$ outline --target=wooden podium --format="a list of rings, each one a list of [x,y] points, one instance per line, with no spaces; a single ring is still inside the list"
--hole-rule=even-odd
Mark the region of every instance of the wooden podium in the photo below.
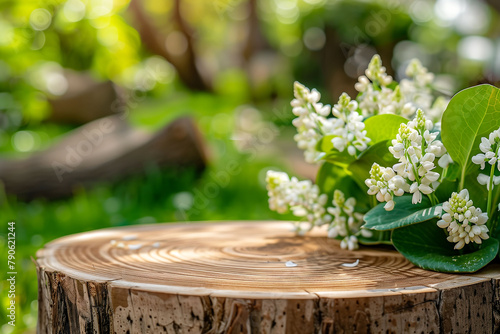
[[[419,269],[389,247],[362,248],[356,251],[341,250],[338,241],[326,239],[326,231],[315,231],[304,237],[295,237],[288,222],[269,221],[158,224],[105,229],[64,237],[51,242],[38,252],[39,308],[38,333],[295,333],[299,334],[316,333],[491,333],[500,330],[500,266],[494,263],[476,274],[460,275],[443,274]],[[342,266],[357,260],[359,264],[353,267]]]

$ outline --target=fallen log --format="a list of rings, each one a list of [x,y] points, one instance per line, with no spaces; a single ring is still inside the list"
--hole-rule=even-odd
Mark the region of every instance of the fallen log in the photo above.
[[[495,264],[476,274],[454,275],[425,271],[414,266],[397,252],[388,248],[370,248],[352,252],[340,249],[338,241],[326,239],[326,231],[319,231],[305,237],[295,237],[288,222],[236,222],[230,223],[157,224],[99,230],[61,238],[50,243],[37,253],[39,293],[38,333],[289,333],[293,334],[324,333],[491,333],[499,331],[500,279],[500,266]]]
[[[0,159],[0,179],[7,193],[14,194],[25,201],[38,197],[53,199],[71,196],[77,187],[89,187],[98,182],[119,180],[127,176],[142,172],[149,165],[154,164],[161,168],[170,167],[190,167],[196,170],[202,170],[206,164],[206,149],[200,134],[193,121],[188,118],[179,118],[153,135],[130,126],[120,114],[96,120],[77,129],[47,150],[35,154],[25,159]]]
[[[61,96],[50,98],[48,101],[51,107],[51,112],[49,118],[50,122],[64,123],[82,125],[103,117],[123,112],[123,108],[126,103],[125,93],[120,93],[120,88],[110,81],[98,82],[91,78],[88,74],[84,74],[70,70],[65,69],[63,73],[68,85],[66,92]]]

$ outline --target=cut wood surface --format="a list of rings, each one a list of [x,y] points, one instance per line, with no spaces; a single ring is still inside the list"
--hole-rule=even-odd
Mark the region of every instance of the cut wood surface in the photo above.
[[[500,315],[500,265],[494,264],[476,274],[462,275],[443,274],[419,269],[391,248],[364,248],[353,252],[340,249],[338,241],[327,239],[325,230],[319,230],[305,237],[295,237],[289,222],[260,222],[188,223],[146,225],[106,229],[64,237],[50,243],[37,253],[37,265],[39,284],[39,333],[370,333],[468,333],[491,333],[499,331]],[[359,264],[353,267],[342,266],[358,260]],[[290,260],[297,266],[286,266]]]

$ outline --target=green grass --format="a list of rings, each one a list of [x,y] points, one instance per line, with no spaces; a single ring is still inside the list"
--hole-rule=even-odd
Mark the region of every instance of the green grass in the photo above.
[[[0,327],[0,333],[14,333],[33,332],[37,318],[37,280],[35,266],[31,258],[35,258],[37,252],[45,243],[62,236],[107,227],[164,222],[212,220],[283,219],[268,209],[266,192],[263,177],[267,168],[273,166],[287,170],[279,157],[262,157],[244,154],[235,149],[230,138],[234,122],[233,111],[237,106],[237,101],[230,101],[206,94],[180,95],[176,97],[143,102],[131,115],[132,124],[154,130],[160,128],[179,115],[192,114],[198,121],[215,158],[201,176],[190,170],[161,170],[154,166],[149,166],[144,173],[113,184],[101,184],[89,190],[79,189],[72,198],[57,201],[35,200],[28,203],[19,201],[0,192],[0,261],[6,269],[7,257],[6,233],[9,221],[16,221],[16,263],[17,267],[16,296],[17,313],[15,330],[7,325]],[[8,304],[5,270],[0,286],[0,319],[6,319],[6,308]]]

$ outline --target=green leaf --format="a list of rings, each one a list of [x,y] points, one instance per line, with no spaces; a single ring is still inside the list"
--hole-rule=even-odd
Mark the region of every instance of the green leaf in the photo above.
[[[479,250],[474,251],[470,249],[466,249],[459,251],[453,249],[455,244],[447,241],[444,230],[438,227],[435,220],[431,220],[420,224],[407,226],[393,231],[392,236],[393,244],[400,253],[411,262],[421,268],[441,272],[448,272],[452,273],[461,272],[474,272],[482,268],[494,259],[498,253],[499,247],[499,241],[490,237],[481,244]]]
[[[395,90],[398,85],[399,84],[395,81],[393,81],[388,85],[385,87],[389,88],[391,88],[389,89]]]
[[[499,128],[500,124],[500,100],[499,89],[490,85],[479,85],[461,91],[452,98],[445,111],[442,118],[442,141],[452,159],[460,165],[461,169],[461,177],[459,188],[463,189],[465,175],[478,166],[473,164],[471,158],[476,154],[480,152],[479,145],[482,137],[488,137],[489,133]]]
[[[451,196],[452,192],[457,192],[457,188],[458,184],[457,181],[455,181],[449,180],[445,178],[439,185],[435,191],[434,193],[440,202],[443,202],[448,201]]]
[[[436,196],[440,202],[448,201],[450,197],[453,192],[458,192],[458,180],[457,180],[460,176],[461,171],[460,167],[457,163],[450,163],[447,169],[443,169],[437,165],[434,171],[439,173],[444,176],[443,181],[439,185],[435,191]]]
[[[345,196],[349,196],[352,185],[356,186],[353,181],[352,178],[347,175],[344,168],[331,163],[325,162],[320,168],[317,175],[316,179],[316,183],[320,189],[321,193],[327,194],[331,198],[332,198],[334,190],[338,189],[344,192]]]
[[[340,182],[340,180],[347,176],[343,168],[333,164],[326,162],[321,165],[321,166],[316,177],[316,183],[320,189],[321,193],[329,194],[336,189],[336,184]]]
[[[488,192],[486,186],[482,185],[477,182],[477,177],[480,171],[479,169],[466,175],[464,179],[464,188],[468,189],[470,198],[474,202],[474,206],[481,208],[485,213],[487,206],[487,202]],[[458,187],[458,183],[456,180],[448,179],[448,175],[438,187],[435,192],[435,194],[440,202],[448,201],[452,193],[459,191]],[[500,187],[493,187],[494,195],[500,188]],[[488,213],[489,216],[492,213]]]
[[[378,115],[367,118],[364,122],[368,137],[372,140],[372,145],[382,141],[395,139],[398,132],[399,128],[402,123],[407,123],[408,119],[404,118],[404,117],[392,114],[381,114],[383,115]]]
[[[356,158],[348,154],[347,150],[340,152],[333,147],[331,140],[338,136],[334,135],[327,135],[323,137],[318,142],[316,146],[316,151],[323,152],[317,160],[323,160],[329,162],[333,164],[343,165],[347,165],[356,159]]]
[[[450,163],[447,169],[446,175],[446,179],[455,181],[456,180],[460,177],[461,170],[459,165],[456,163]]]
[[[331,163],[325,162],[320,168],[317,175],[316,183],[320,189],[321,193],[327,194],[329,199],[328,203],[330,203],[333,198],[333,192],[337,189],[343,192],[346,197],[354,197],[357,202],[355,210],[358,212],[366,212],[369,207],[369,198],[358,186],[351,176],[347,175],[345,168],[339,166]]]
[[[482,185],[478,183],[477,178],[480,171],[479,168],[477,170],[467,174],[464,179],[464,188],[468,189],[470,198],[474,202],[474,206],[480,207],[485,213],[487,209],[487,201],[488,193],[486,185]],[[492,190],[495,191],[497,187]]]
[[[399,228],[409,225],[423,222],[440,216],[442,209],[442,203],[431,207],[429,199],[426,197],[422,197],[422,203],[412,204],[412,196],[394,197],[395,205],[393,211],[386,211],[384,208],[385,203],[381,203],[364,215],[364,219],[366,223],[362,226],[367,229],[377,230],[381,231]]]
[[[330,163],[339,165],[344,166],[348,165],[352,162],[355,161],[356,158],[352,156],[347,153],[347,149],[342,152],[337,151],[339,150],[334,149],[329,152],[321,159]]]
[[[360,187],[362,189],[369,189],[365,184],[365,180],[369,177],[369,173],[374,161],[383,167],[393,166],[397,161],[389,151],[388,146],[389,142],[387,141],[380,142],[370,147],[362,153],[358,160],[351,162],[347,168],[352,177]]]
[[[318,151],[327,153],[334,149],[333,145],[331,140],[336,137],[338,136],[334,135],[325,135],[320,139],[316,145],[316,150]]]

